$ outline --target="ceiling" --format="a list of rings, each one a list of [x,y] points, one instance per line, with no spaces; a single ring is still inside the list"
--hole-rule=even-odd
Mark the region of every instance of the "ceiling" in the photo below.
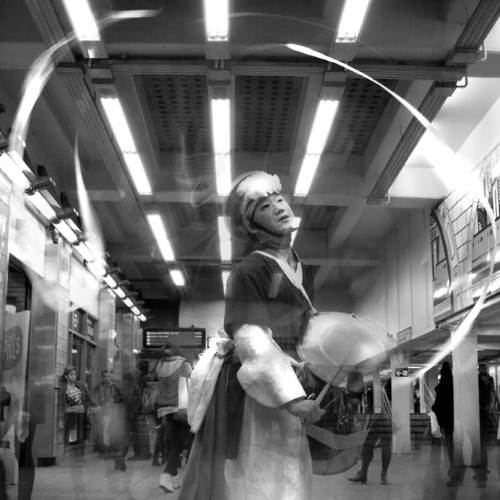
[[[101,59],[87,59],[85,50],[76,41],[59,50],[57,67],[33,112],[26,147],[35,172],[39,164],[55,179],[58,198],[63,194],[73,207],[78,208],[73,162],[74,143],[77,132],[86,186],[102,226],[110,258],[145,303],[187,297],[194,299],[222,299],[223,292],[217,222],[223,201],[216,193],[209,101],[214,83],[226,81],[232,101],[232,178],[246,171],[263,169],[278,174],[295,213],[303,218],[294,244],[302,259],[314,267],[316,289],[341,289],[350,294],[357,279],[383,263],[380,243],[407,210],[434,207],[444,194],[430,188],[428,197],[400,186],[397,196],[386,196],[411,156],[415,167],[427,166],[412,154],[424,133],[423,127],[397,102],[375,84],[341,68],[290,50],[284,44],[292,41],[347,62],[401,95],[432,121],[462,91],[455,86],[470,69],[479,80],[496,76],[495,53],[482,64],[482,44],[500,16],[500,4],[495,0],[372,0],[358,43],[335,44],[335,36],[344,0],[252,0],[232,2],[229,50],[225,58],[214,58],[205,38],[202,1],[165,2],[161,0],[89,0],[97,19],[112,10],[161,9],[154,17],[125,20],[102,28]],[[0,3],[0,100],[8,109],[0,124],[5,131],[11,125],[26,72],[35,57],[72,30],[61,0],[5,0]],[[292,196],[319,95],[323,86],[335,87],[341,96],[338,112],[316,175],[307,198]],[[109,87],[119,96],[154,192],[149,197],[137,194],[96,97]],[[176,288],[147,223],[145,215],[156,210],[162,215],[176,255],[176,265],[185,272],[186,287]],[[441,121],[451,138],[466,137],[488,109],[487,101],[465,117],[455,107]],[[242,248],[233,243],[234,263],[240,259]],[[470,99],[462,99],[462,106],[470,106]]]

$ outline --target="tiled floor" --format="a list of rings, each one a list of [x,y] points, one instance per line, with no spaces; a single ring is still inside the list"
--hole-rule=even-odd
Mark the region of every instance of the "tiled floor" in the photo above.
[[[314,487],[312,500],[486,500],[499,499],[499,491],[500,447],[489,448],[489,466],[490,472],[486,487],[478,488],[473,478],[474,472],[471,468],[466,470],[464,482],[461,487],[452,488],[445,486],[448,480],[446,456],[442,447],[423,446],[421,450],[415,451],[411,455],[399,456],[394,455],[389,472],[389,485],[385,486],[379,485],[380,465],[380,451],[376,450],[374,459],[369,471],[367,485],[353,484],[346,479],[355,475],[358,467],[337,476],[314,476]],[[125,473],[114,470],[114,461],[96,458],[93,454],[85,457],[68,460],[53,467],[37,469],[32,500],[153,500],[162,499],[177,500],[178,493],[166,494],[158,488],[158,482],[162,467],[152,467],[150,461],[127,461],[128,468]],[[10,485],[8,500],[17,500],[16,487]],[[184,468],[180,470],[182,478]]]

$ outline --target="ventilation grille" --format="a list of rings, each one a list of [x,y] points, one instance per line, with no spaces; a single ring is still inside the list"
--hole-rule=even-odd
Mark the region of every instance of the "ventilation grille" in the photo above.
[[[297,118],[298,108],[304,79],[300,77],[254,76],[238,76],[236,80],[236,103],[235,146],[237,151],[254,152],[287,152],[291,150],[294,128]]]
[[[211,151],[208,94],[206,77],[199,75],[184,76],[172,75],[164,76],[141,76],[158,141],[160,151],[190,153]]]
[[[332,218],[337,208],[332,206],[305,206],[300,224],[300,228],[304,230],[326,230],[329,226]]]
[[[347,79],[346,86],[334,124],[330,141],[325,149],[325,153],[338,154],[350,154],[363,155],[370,139],[379,121],[381,114],[391,97],[377,85],[369,81],[360,79]],[[397,80],[382,80],[379,82],[393,91],[397,83]]]

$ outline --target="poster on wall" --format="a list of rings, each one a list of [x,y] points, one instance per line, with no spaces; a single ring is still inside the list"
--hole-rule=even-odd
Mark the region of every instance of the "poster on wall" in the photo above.
[[[446,218],[446,211],[441,210],[441,212],[436,211],[432,211],[430,215],[431,245],[432,270],[433,286],[433,297],[434,319],[439,320],[450,314],[454,307],[451,283],[453,278],[451,272],[451,265],[448,247],[444,233],[443,226],[443,218]]]
[[[485,281],[488,277],[491,260],[494,259],[493,277],[489,289],[489,293],[496,292],[500,287],[500,254],[494,251],[493,247],[494,243],[493,229],[482,201],[476,197],[472,209],[471,225],[472,241],[472,253],[471,264],[473,300],[477,300],[482,290]],[[500,225],[500,183],[499,179],[500,173],[498,153],[496,150],[485,159],[480,167],[480,184],[482,188],[482,193],[490,205],[494,218],[494,223],[498,229]]]
[[[1,447],[1,458],[5,468],[7,483],[18,484],[18,464],[15,455],[16,435],[20,440],[27,430],[28,422],[24,406],[25,398],[25,385],[27,370],[27,361],[30,321],[30,310],[6,315],[5,336],[3,350],[3,390],[8,392],[10,396],[10,405],[4,408],[4,419],[2,423],[2,440],[9,443],[8,447]]]

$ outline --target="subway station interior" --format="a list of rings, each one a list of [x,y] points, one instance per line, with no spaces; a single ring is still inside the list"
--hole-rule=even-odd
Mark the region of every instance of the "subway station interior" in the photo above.
[[[184,0],[4,0],[0,2],[0,420],[0,500],[152,500],[162,498],[189,500],[500,499],[499,397],[500,367],[500,2],[496,0]],[[313,306],[328,325],[323,332],[271,336],[280,354],[308,364],[325,412],[318,424],[332,436],[326,456],[306,429],[314,471],[309,493],[286,498],[271,493],[288,479],[277,477],[259,493],[188,495],[189,463],[196,455],[199,435],[191,432],[180,451],[178,475],[163,469],[171,439],[158,453],[158,438],[164,422],[146,402],[151,379],[170,344],[194,370],[205,353],[230,340],[224,329],[228,278],[248,255],[248,246],[231,231],[226,208],[236,182],[255,170],[279,177],[282,196],[293,212],[292,249],[312,275]],[[67,386],[71,372],[96,404],[72,414]],[[451,367],[452,381],[445,411],[451,415],[451,431],[440,421],[438,399],[447,367]],[[119,459],[110,433],[123,419],[127,445]],[[368,460],[365,448],[373,429],[378,431]],[[368,325],[356,341],[350,325]],[[136,397],[134,418],[129,415],[129,395]],[[327,360],[319,369],[311,352]],[[164,473],[179,481],[161,485]],[[108,400],[112,385],[121,399]]]

